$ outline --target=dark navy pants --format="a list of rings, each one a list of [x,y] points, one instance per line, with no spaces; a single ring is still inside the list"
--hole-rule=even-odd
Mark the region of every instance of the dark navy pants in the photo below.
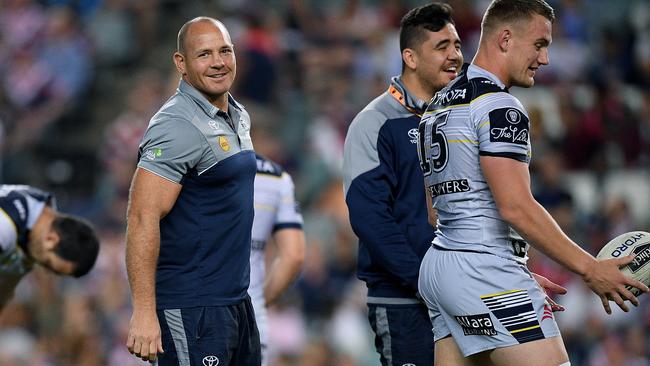
[[[434,341],[432,328],[425,304],[391,305],[368,304],[370,325],[375,334],[375,347],[380,356],[381,366],[430,366],[434,364]]]
[[[235,305],[157,310],[161,329],[164,354],[158,354],[158,366],[213,366],[244,365],[259,366],[261,362],[261,355],[259,334],[255,319],[253,308],[249,297]]]

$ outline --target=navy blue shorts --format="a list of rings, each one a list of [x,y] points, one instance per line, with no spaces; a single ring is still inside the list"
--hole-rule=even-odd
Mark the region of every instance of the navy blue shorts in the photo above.
[[[261,365],[261,352],[259,334],[255,320],[253,308],[249,297],[235,305],[157,310],[161,329],[164,354],[158,354],[158,366],[194,366]]]
[[[434,340],[432,327],[425,304],[409,305],[388,305],[368,304],[370,325],[375,334],[375,347],[380,356],[381,366],[426,365],[434,365]]]

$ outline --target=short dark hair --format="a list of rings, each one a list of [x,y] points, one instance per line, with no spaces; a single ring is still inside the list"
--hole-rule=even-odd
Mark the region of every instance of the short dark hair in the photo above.
[[[90,271],[96,262],[99,250],[99,241],[93,228],[90,223],[80,218],[68,215],[60,214],[53,220],[52,227],[58,234],[60,239],[55,251],[60,257],[73,263],[74,265],[74,270],[72,274],[75,277],[81,277]]]
[[[483,18],[481,26],[484,31],[490,31],[498,25],[504,23],[512,22],[523,19],[529,19],[535,14],[541,15],[553,23],[555,19],[554,10],[546,1],[542,0],[493,0],[486,11]]]
[[[455,24],[452,18],[452,8],[447,4],[434,2],[429,4],[414,8],[404,15],[400,24],[400,52],[407,48],[411,48],[422,43],[426,36],[425,31],[439,32],[447,23]]]

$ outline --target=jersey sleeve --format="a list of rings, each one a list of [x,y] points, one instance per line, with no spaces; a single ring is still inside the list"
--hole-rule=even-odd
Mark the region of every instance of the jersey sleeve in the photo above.
[[[528,163],[530,159],[531,148],[529,135],[530,131],[530,121],[522,105],[510,94],[504,92],[489,95],[478,104],[474,113],[475,118],[474,122],[477,132],[479,147],[479,155],[484,156],[496,156],[509,158]]]
[[[177,183],[181,183],[183,178],[190,170],[194,169],[206,151],[207,142],[200,131],[186,121],[179,119],[162,119],[151,124],[145,133],[139,149],[138,166],[164,178]]]
[[[283,229],[290,228],[302,228],[303,221],[302,216],[299,210],[298,202],[295,200],[294,185],[292,178],[288,173],[284,172],[281,177],[280,201],[278,207],[276,218],[273,228],[273,232]]]

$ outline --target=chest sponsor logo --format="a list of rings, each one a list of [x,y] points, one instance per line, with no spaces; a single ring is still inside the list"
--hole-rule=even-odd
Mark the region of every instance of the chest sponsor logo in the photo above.
[[[218,139],[219,145],[223,151],[227,152],[230,150],[230,146],[228,140],[223,136],[219,136]]]
[[[434,99],[434,103],[432,104],[439,105],[446,105],[458,99],[464,99],[466,96],[466,89],[453,89],[443,92],[437,93]]]
[[[458,180],[452,180],[438,183],[428,187],[430,192],[433,197],[447,194],[463,192],[468,192],[470,189],[469,183],[467,179],[462,179]]]
[[[219,363],[219,359],[216,357],[218,356],[210,355],[209,356],[205,356],[202,360],[202,362],[203,366],[217,366]]]
[[[222,133],[222,131],[219,127],[216,121],[212,120],[211,119],[208,123],[209,127],[213,129],[216,133]]]
[[[497,334],[489,314],[485,313],[486,314],[467,315],[459,316],[455,316],[455,318],[463,330],[465,336],[475,335],[496,336]]]
[[[413,128],[408,131],[408,136],[412,144],[417,144],[418,139],[419,135],[419,132],[417,128]]]
[[[529,120],[522,112],[514,108],[503,108],[494,110],[489,113],[490,129],[490,142],[499,142],[512,143],[520,145],[527,145],[529,140]]]

